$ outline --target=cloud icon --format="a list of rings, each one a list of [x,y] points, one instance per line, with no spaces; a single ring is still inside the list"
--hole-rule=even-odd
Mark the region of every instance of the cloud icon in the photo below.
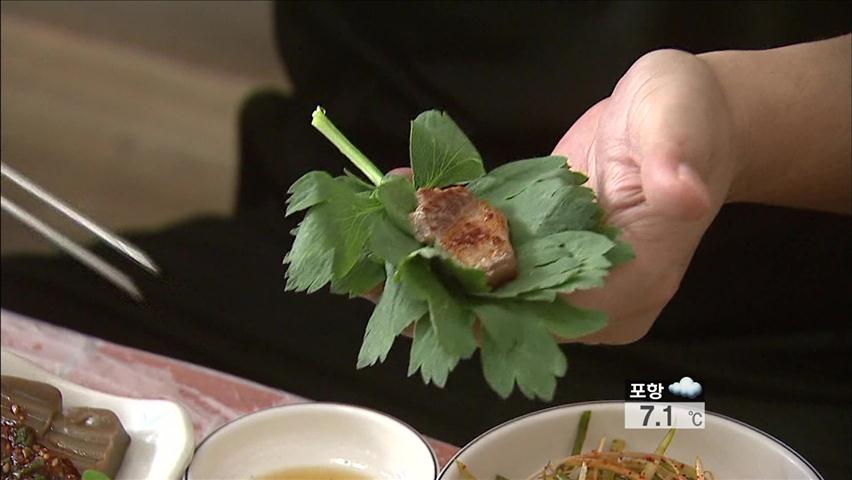
[[[669,385],[668,390],[675,395],[688,398],[693,399],[701,394],[702,390],[701,384],[688,377],[685,376],[678,381]]]

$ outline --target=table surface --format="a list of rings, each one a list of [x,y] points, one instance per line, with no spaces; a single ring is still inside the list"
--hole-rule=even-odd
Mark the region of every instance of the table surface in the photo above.
[[[311,401],[303,397],[200,366],[127,347],[35,320],[3,309],[0,313],[0,346],[26,358],[47,371],[83,386],[108,393],[127,397],[170,400],[179,403],[186,409],[193,423],[196,444],[221,425],[242,415],[270,407]],[[458,450],[455,446],[436,440],[427,438],[442,465]]]

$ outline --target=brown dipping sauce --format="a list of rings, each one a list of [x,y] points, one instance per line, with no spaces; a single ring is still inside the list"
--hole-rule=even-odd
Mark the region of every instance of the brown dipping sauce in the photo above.
[[[82,407],[70,409],[63,414],[61,392],[51,385],[10,376],[1,376],[0,412],[2,416],[2,480],[77,480],[81,478],[80,472],[88,469],[97,470],[114,479],[131,439],[116,416],[112,411]]]
[[[357,470],[342,467],[332,466],[324,466],[322,467],[304,467],[290,468],[266,474],[256,478],[255,480],[371,480],[371,477]]]

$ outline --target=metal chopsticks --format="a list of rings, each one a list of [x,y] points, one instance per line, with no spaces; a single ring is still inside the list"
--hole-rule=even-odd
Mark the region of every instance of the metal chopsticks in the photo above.
[[[138,301],[142,301],[143,295],[131,278],[96,255],[90,252],[6,198],[2,196],[2,209],[46,238],[59,248],[114,284]],[[97,224],[36,184],[3,162],[0,162],[0,173],[20,187],[57,210],[98,237],[110,246],[153,274],[159,274],[159,268],[149,256],[133,244]]]

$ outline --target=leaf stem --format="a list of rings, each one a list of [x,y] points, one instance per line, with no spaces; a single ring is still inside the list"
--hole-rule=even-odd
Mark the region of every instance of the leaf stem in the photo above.
[[[378,186],[384,176],[382,172],[356,147],[339,131],[326,115],[324,109],[318,106],[312,115],[312,120],[311,124],[318,130],[346,156],[374,185]]]

